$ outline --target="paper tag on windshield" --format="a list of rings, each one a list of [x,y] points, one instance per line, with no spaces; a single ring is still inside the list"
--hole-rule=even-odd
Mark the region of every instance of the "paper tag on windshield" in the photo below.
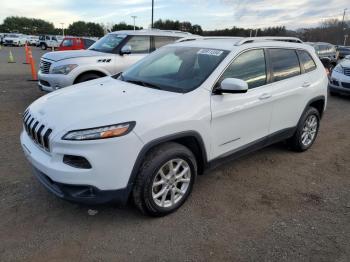
[[[201,54],[215,56],[220,56],[223,52],[222,50],[208,49],[200,49],[197,53],[197,54]]]

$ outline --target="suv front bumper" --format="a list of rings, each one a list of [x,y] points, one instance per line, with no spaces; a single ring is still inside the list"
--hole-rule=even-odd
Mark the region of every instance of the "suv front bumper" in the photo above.
[[[74,79],[70,74],[66,75],[60,74],[43,74],[39,69],[38,76],[38,85],[40,90],[48,92],[51,92],[61,88],[73,85]]]
[[[118,202],[124,204],[128,197],[131,189],[130,176],[132,172],[136,158],[143,145],[137,136],[132,132],[125,136],[117,138],[112,138],[105,141],[100,140],[96,140],[76,142],[59,141],[52,143],[51,152],[46,151],[34,142],[24,130],[20,138],[23,150],[27,159],[33,168],[34,174],[43,185],[51,192],[61,198],[77,202],[93,204],[102,203],[112,201]],[[91,164],[91,168],[86,169],[72,166],[63,162],[64,155],[71,155],[84,157]]]
[[[122,189],[116,190],[100,190],[93,186],[85,185],[73,185],[55,182],[46,175],[37,169],[33,165],[32,167],[33,173],[36,177],[46,189],[58,197],[62,199],[74,202],[86,204],[100,204],[104,203],[113,202],[118,203],[123,205],[127,203],[128,197],[132,187],[127,187]]]

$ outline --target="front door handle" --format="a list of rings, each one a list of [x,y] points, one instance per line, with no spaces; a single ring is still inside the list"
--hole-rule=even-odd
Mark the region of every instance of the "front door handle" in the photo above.
[[[308,82],[304,82],[302,85],[302,87],[309,87],[311,84]]]
[[[271,94],[266,93],[262,94],[259,98],[261,100],[269,99],[271,96]]]

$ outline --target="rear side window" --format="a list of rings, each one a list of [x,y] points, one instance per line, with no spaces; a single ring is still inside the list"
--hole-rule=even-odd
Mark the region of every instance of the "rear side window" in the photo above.
[[[237,78],[246,81],[248,84],[249,89],[261,86],[266,84],[267,76],[266,71],[266,67],[264,51],[261,49],[253,50],[247,51],[238,56],[226,70],[220,79],[220,82],[226,78]]]
[[[172,43],[178,39],[179,39],[179,38],[164,36],[154,36],[154,41],[155,49],[157,49],[165,45]]]
[[[307,51],[301,50],[298,51],[299,55],[300,61],[304,69],[305,73],[312,71],[316,69],[316,65],[310,54]]]
[[[298,58],[295,50],[287,49],[269,49],[270,61],[271,62],[272,74],[273,80],[274,82],[282,80],[295,76],[300,75],[301,71]]]
[[[73,46],[73,40],[71,39],[66,39],[62,42],[62,46],[65,47],[69,47]]]

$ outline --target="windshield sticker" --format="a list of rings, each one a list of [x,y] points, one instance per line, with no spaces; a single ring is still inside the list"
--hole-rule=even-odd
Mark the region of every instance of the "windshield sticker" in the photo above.
[[[215,56],[220,56],[223,52],[222,50],[208,49],[200,49],[197,53],[197,54],[201,54]]]

